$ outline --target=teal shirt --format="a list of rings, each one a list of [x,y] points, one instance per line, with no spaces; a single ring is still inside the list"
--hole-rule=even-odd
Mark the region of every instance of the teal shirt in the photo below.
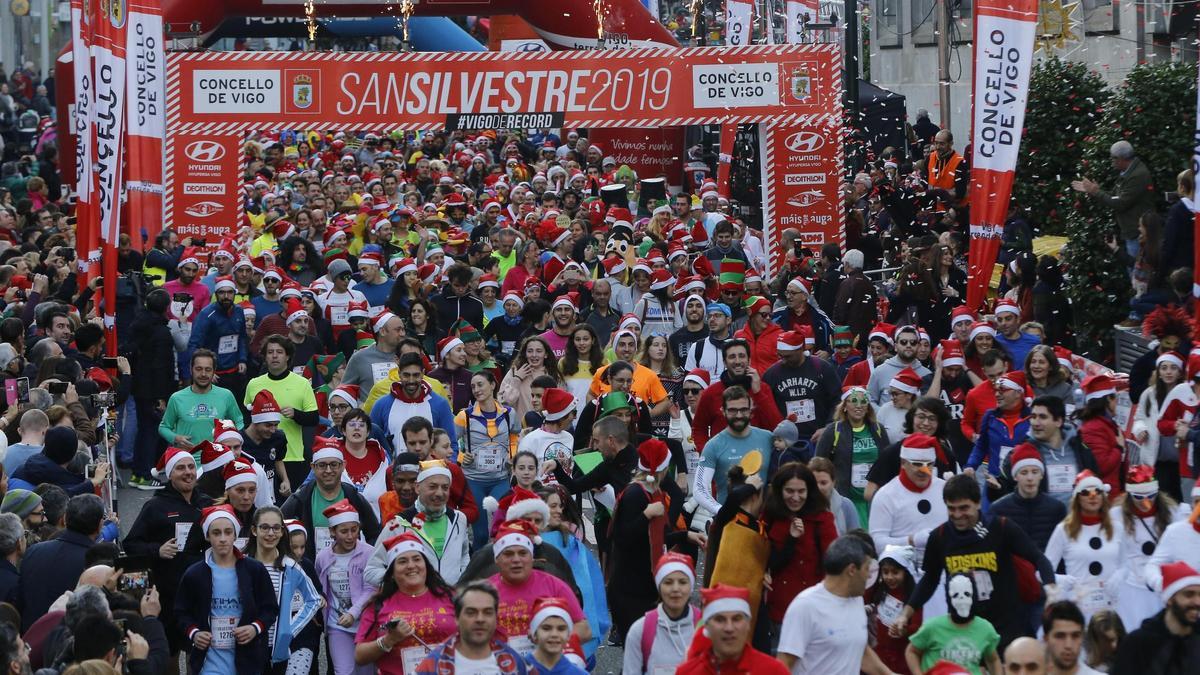
[[[244,425],[241,410],[232,392],[227,389],[213,385],[206,394],[196,394],[190,386],[174,393],[168,401],[159,429],[159,435],[172,445],[175,435],[188,436],[193,444],[213,439],[214,419],[232,420],[240,430]]]
[[[772,448],[771,432],[755,427],[750,427],[748,436],[744,438],[734,437],[728,429],[723,430],[706,443],[701,458],[700,466],[714,470],[715,494],[716,501],[723,504],[727,495],[728,471],[746,457],[757,453],[760,465],[758,472],[765,485],[768,480],[768,471]]]

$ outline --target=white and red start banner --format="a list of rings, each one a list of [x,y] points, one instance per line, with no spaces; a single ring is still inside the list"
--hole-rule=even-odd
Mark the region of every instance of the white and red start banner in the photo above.
[[[814,208],[837,214],[841,112],[841,56],[836,44],[796,44],[687,48],[636,48],[604,51],[428,53],[175,52],[167,56],[166,224],[184,233],[215,238],[236,230],[240,205],[240,138],[252,130],[336,128],[358,131],[461,129],[615,128],[634,132],[634,137],[610,133],[606,154],[625,153],[651,175],[672,173],[662,163],[667,156],[681,167],[685,160],[671,131],[644,131],[696,124],[763,123],[780,133],[817,129],[825,136],[821,169],[830,177],[818,186],[790,184],[778,195],[794,200],[778,226],[768,222],[777,245],[780,227],[800,227],[806,240],[840,241],[841,215],[829,223]],[[763,163],[773,183],[814,171],[777,171],[770,161]],[[808,203],[793,188],[825,190],[821,199]]]
[[[1024,121],[1032,62],[1038,7],[1038,0],[983,0],[976,5],[972,143],[974,151],[969,192],[970,221],[969,276],[967,306],[977,310],[984,299],[998,253],[1007,216]]]

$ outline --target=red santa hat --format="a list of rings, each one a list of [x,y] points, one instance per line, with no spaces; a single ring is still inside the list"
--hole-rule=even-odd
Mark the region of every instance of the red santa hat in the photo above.
[[[956,340],[949,339],[940,341],[942,362],[943,367],[952,367],[954,366],[965,367],[965,360],[962,347]]]
[[[1169,363],[1174,365],[1182,370],[1184,367],[1184,362],[1182,357],[1178,354],[1174,352],[1166,352],[1159,355],[1156,359],[1155,367],[1157,367],[1165,363]]]
[[[256,309],[252,302],[247,300],[237,304],[243,311],[244,315],[252,318],[256,316]]]
[[[188,264],[196,265],[198,267],[201,265],[202,249],[193,246],[185,248],[177,265],[177,270]]]
[[[844,401],[855,393],[860,393],[869,397],[869,392],[865,387],[857,385],[848,385],[843,387],[842,394],[840,400]]]
[[[282,282],[283,276],[278,267],[272,265],[272,266],[267,267],[263,274],[264,279],[272,278],[278,281]]]
[[[251,410],[251,423],[262,423],[279,422],[282,418],[281,408],[270,390],[264,389],[258,392],[253,398]]]
[[[214,286],[214,292],[224,290],[231,290],[236,292],[237,288],[235,283],[232,277],[227,275],[222,276],[218,276],[215,281]]]
[[[285,304],[285,322],[289,325],[296,321],[307,317],[308,315],[301,302],[298,298],[289,298]]]
[[[534,550],[535,543],[541,543],[541,538],[537,534],[537,527],[528,520],[509,520],[502,524],[498,530],[493,547],[494,558],[498,558],[504,550],[515,545],[527,550],[532,554]]]
[[[641,328],[641,321],[637,316],[631,313],[622,315],[618,325],[619,330],[625,329],[633,327]]]
[[[314,464],[323,460],[328,460],[344,462],[344,455],[341,449],[341,445],[338,440],[322,436],[316,436],[313,442],[311,462]]]
[[[240,525],[233,507],[227,504],[217,506],[213,506],[203,509],[201,516],[201,521],[204,534],[206,538],[211,527],[219,520],[226,519],[234,526],[236,532]]]
[[[722,583],[718,583],[713,586],[701,590],[703,605],[701,623],[705,622],[716,614],[724,612],[739,612],[744,614],[748,617],[752,616],[750,605],[750,594],[747,589],[728,585]]]
[[[324,509],[322,513],[327,520],[329,528],[332,528],[345,523],[360,523],[360,518],[358,512],[348,499],[344,499]]]
[[[489,288],[493,288],[499,290],[501,286],[496,275],[492,274],[484,274],[479,279],[477,287],[478,289]]]
[[[976,320],[974,315],[970,309],[965,306],[958,306],[952,310],[950,324],[952,328],[958,324],[964,322],[969,322],[974,323]]]
[[[562,306],[568,307],[575,311],[578,311],[579,295],[577,292],[570,292],[558,297],[552,304],[552,309]]]
[[[811,295],[811,287],[808,281],[801,277],[795,277],[788,282],[787,289],[802,292],[806,295]]]
[[[570,629],[573,624],[573,620],[570,615],[567,604],[562,598],[551,596],[537,598],[532,609],[532,616],[529,623],[529,635],[533,636],[542,622],[550,618],[555,617],[562,619]]]
[[[549,522],[550,517],[549,506],[534,492],[516,485],[512,490],[510,503],[505,516],[510,520],[523,520],[530,514],[537,513],[542,515],[543,523]]]
[[[1014,477],[1022,468],[1029,467],[1035,467],[1040,469],[1044,474],[1045,470],[1045,466],[1041,453],[1031,444],[1026,442],[1019,445],[1012,451],[1011,458],[1012,465],[1011,472]]]
[[[253,269],[253,264],[248,256],[243,255],[238,257],[234,264],[233,269],[236,270],[245,267]]]
[[[608,276],[615,276],[625,271],[626,267],[626,263],[622,258],[613,256],[604,259],[602,263]]]
[[[453,336],[449,336],[437,342],[437,347],[439,356],[439,360],[445,360],[448,354],[455,348],[464,344],[460,338]]]
[[[307,530],[303,522],[298,519],[288,519],[283,522],[288,536],[297,533],[303,533],[307,538]]]
[[[989,323],[977,321],[972,325],[969,335],[969,340],[973,340],[980,335],[989,335],[994,338],[996,335],[996,331]]]
[[[444,477],[448,480],[452,480],[452,473],[448,467],[444,460],[436,459],[422,461],[419,465],[420,467],[416,480],[417,484],[423,482],[431,477],[440,476]]]
[[[895,375],[889,383],[889,387],[915,396],[919,395],[922,382],[921,377],[910,367],[906,367]]]
[[[391,537],[383,542],[386,552],[387,565],[390,566],[392,562],[402,554],[410,552],[418,552],[430,558],[428,547],[423,539],[412,530],[407,530],[396,536]]]
[[[1060,365],[1067,368],[1069,370],[1074,370],[1074,365],[1072,359],[1073,353],[1068,349],[1061,346],[1054,346],[1053,350]]]
[[[347,305],[347,311],[346,315],[348,319],[357,318],[369,318],[370,316],[368,303],[365,300],[361,301],[350,300]]]
[[[1146,465],[1135,465],[1130,467],[1127,473],[1126,490],[1130,496],[1139,499],[1152,499],[1158,494],[1159,484],[1155,477],[1153,467]]]
[[[224,467],[222,475],[224,481],[225,489],[228,490],[240,484],[257,482],[257,475],[253,467],[250,463],[235,459]]]
[[[893,344],[893,339],[892,335],[895,329],[891,324],[880,322],[873,327],[868,335],[868,340],[878,339],[884,342],[889,346]]]
[[[394,273],[397,278],[408,272],[417,272],[418,267],[414,258],[402,258],[395,261],[392,265]]]
[[[230,420],[218,419],[214,419],[213,442],[222,444],[229,440],[239,441],[242,440],[241,434],[235,423]]]
[[[778,352],[791,352],[803,350],[805,346],[805,335],[799,330],[780,333],[777,339],[776,347]]]
[[[1086,469],[1077,475],[1073,491],[1073,496],[1088,490],[1097,489],[1108,495],[1111,488],[1092,472]]]
[[[660,586],[665,578],[673,572],[681,572],[688,578],[691,585],[695,585],[695,574],[693,561],[689,556],[678,553],[666,553],[659,558],[654,570],[655,586]]]
[[[1097,374],[1087,377],[1082,383],[1082,389],[1084,393],[1085,401],[1090,401],[1096,399],[1103,398],[1116,394],[1116,390],[1114,381],[1112,377],[1106,374]]]
[[[380,313],[371,323],[373,332],[377,334],[382,330],[389,320],[396,317],[396,315],[386,310]]]
[[[192,458],[191,452],[175,447],[168,447],[164,453],[160,456],[156,466],[156,474],[159,480],[166,482],[176,465],[185,458]]]
[[[711,381],[709,371],[700,368],[696,368],[688,372],[684,379],[684,384],[691,382],[699,386],[702,390],[707,388]]]
[[[666,470],[670,462],[670,453],[666,444],[662,441],[655,438],[650,438],[643,442],[637,447],[638,463],[638,469],[644,472],[655,474]]]
[[[1020,307],[1012,300],[1002,299],[996,302],[994,310],[994,314],[998,316],[1002,314],[1013,314],[1019,317],[1021,313]]]
[[[193,449],[201,454],[201,471],[212,471],[220,468],[235,458],[235,453],[226,446],[205,440],[198,445]]]
[[[1160,596],[1164,602],[1168,602],[1172,596],[1189,586],[1200,585],[1200,574],[1185,562],[1180,561],[1165,564],[1161,566],[1162,582],[1162,591]]]
[[[542,398],[543,413],[545,421],[553,422],[564,418],[575,410],[575,399],[573,395],[561,388],[547,388],[544,392]]]
[[[329,396],[330,401],[334,398],[340,398],[347,402],[352,408],[358,406],[358,400],[361,394],[361,387],[358,385],[342,384],[332,391]]]
[[[519,310],[524,308],[524,300],[520,295],[511,291],[506,293],[502,299],[502,304],[511,301],[515,302],[518,306]]]
[[[901,443],[900,454],[901,459],[919,462],[933,462],[937,459],[940,448],[940,443],[935,437],[924,434],[914,433],[906,437]]]

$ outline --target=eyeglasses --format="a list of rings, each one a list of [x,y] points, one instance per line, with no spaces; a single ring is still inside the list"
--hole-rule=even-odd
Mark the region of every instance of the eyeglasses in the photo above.
[[[258,525],[254,527],[259,531],[264,532],[279,532],[284,529],[282,525]]]
[[[340,470],[344,462],[333,461],[328,462],[320,462],[312,465],[316,471],[329,471]]]
[[[914,416],[914,421],[937,422],[939,418],[935,415],[927,413],[915,413]]]
[[[867,405],[869,402],[868,396],[851,396],[846,399],[847,403],[859,405]]]
[[[345,412],[351,410],[352,406],[345,404],[340,404],[334,405],[332,404],[328,406],[330,412],[338,411],[336,412]]]
[[[29,517],[35,516],[40,517],[45,517],[46,513],[44,509],[41,510],[33,511],[28,514]]]
[[[747,407],[748,408],[726,408],[724,413],[728,416],[736,417],[749,416],[751,415],[751,408]]]

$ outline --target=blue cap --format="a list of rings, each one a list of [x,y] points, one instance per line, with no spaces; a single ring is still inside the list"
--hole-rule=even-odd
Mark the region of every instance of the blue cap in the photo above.
[[[718,302],[707,303],[706,314],[710,314],[714,312],[720,312],[731,318],[732,316],[732,312],[729,306],[724,303]]]

